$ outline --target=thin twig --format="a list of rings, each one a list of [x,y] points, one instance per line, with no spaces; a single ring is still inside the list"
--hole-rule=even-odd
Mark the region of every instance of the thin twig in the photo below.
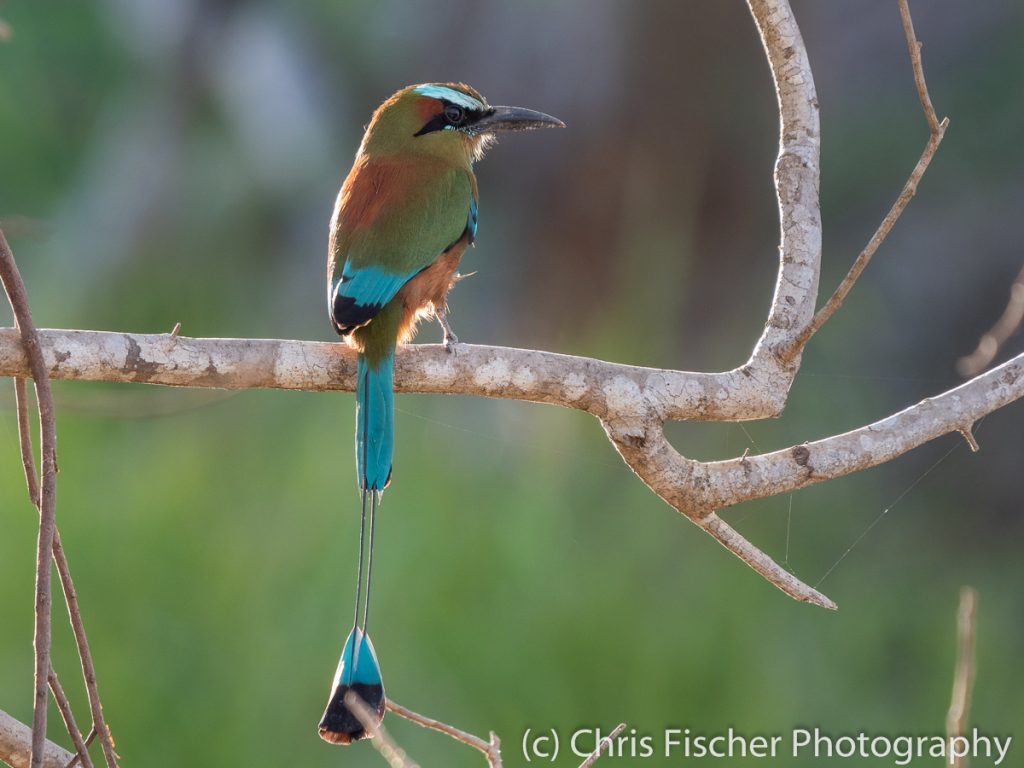
[[[969,718],[971,699],[976,669],[974,648],[975,644],[977,593],[973,588],[965,587],[961,590],[957,617],[958,639],[958,651],[950,706],[946,718],[947,741],[963,735]],[[953,768],[966,768],[968,762],[966,756],[954,756]]]
[[[79,760],[84,768],[94,768],[86,745],[76,723],[71,706],[55,672],[51,666],[48,682],[56,704],[77,752],[75,759]]]
[[[982,335],[974,352],[959,359],[957,363],[957,371],[963,378],[970,378],[982,372],[991,364],[1002,347],[1024,324],[1024,269],[1022,269],[1011,286],[1010,297],[1002,315],[989,331]]]
[[[614,740],[626,727],[626,723],[624,722],[618,725],[611,733],[600,740],[595,750],[580,764],[579,768],[590,768],[601,757],[602,753],[609,749],[613,744]]]
[[[932,104],[925,79],[921,57],[921,50],[922,44],[917,40],[909,7],[908,0],[898,0],[899,10],[913,70],[915,83],[921,105],[929,125],[930,130],[933,135],[939,133],[942,129]]]
[[[97,735],[97,731],[94,725],[84,741],[86,748],[90,747]],[[63,768],[74,768],[79,762],[79,756],[75,755]]]
[[[59,531],[55,531],[53,554],[65,599],[80,659],[83,676],[88,696],[94,728],[99,736],[105,762],[108,768],[117,768],[117,757],[112,736],[104,715],[99,693],[95,668],[75,588],[66,554],[63,548]]]
[[[29,497],[32,504],[38,508],[39,496],[38,480],[32,448],[28,404],[28,396],[25,380],[21,378],[14,378],[17,417],[19,432],[19,443],[27,488]]]
[[[353,690],[345,694],[344,703],[361,723],[363,727],[371,736],[373,745],[392,768],[418,768],[417,764],[410,759],[404,751],[397,745],[361,698]]]
[[[803,581],[787,570],[746,538],[714,512],[694,520],[702,529],[708,533],[765,579],[796,600],[830,610],[837,610],[838,606],[831,598]]]
[[[942,140],[949,122],[948,117],[939,121],[932,105],[928,91],[920,55],[921,44],[915,36],[907,0],[898,0],[900,12],[918,94],[930,131],[930,136],[920,157],[896,200],[840,284],[830,298],[815,314],[812,320],[791,343],[780,351],[780,357],[787,361],[792,360],[803,348],[809,340],[832,316],[842,305],[846,297],[915,194],[920,181],[926,171]]]
[[[61,583],[78,652],[94,725],[103,736],[101,740],[105,762],[109,768],[116,768],[117,762],[112,738],[105,720],[98,689],[95,669],[75,588],[66,554],[63,549],[59,531],[55,525],[53,543],[53,557]],[[27,394],[24,379],[15,378],[15,387],[17,418],[19,430],[19,442],[28,491],[31,500],[38,508],[39,496],[35,465],[32,451]]]
[[[489,742],[445,723],[414,712],[388,698],[386,705],[388,710],[401,717],[425,728],[437,731],[478,750],[483,753],[487,760],[490,768],[502,768],[502,762],[500,749],[501,743],[496,733],[491,732]]]
[[[958,431],[967,443],[972,453],[976,453],[980,451],[980,446],[972,431],[972,425],[968,425],[958,429]]]
[[[0,276],[9,299],[35,385],[40,424],[42,479],[38,501],[40,516],[36,555],[35,615],[34,647],[35,651],[33,723],[31,768],[42,768],[46,738],[47,682],[50,669],[51,641],[51,559],[54,539],[56,496],[56,431],[53,401],[47,368],[42,353],[38,334],[32,319],[26,289],[6,239],[0,230]]]

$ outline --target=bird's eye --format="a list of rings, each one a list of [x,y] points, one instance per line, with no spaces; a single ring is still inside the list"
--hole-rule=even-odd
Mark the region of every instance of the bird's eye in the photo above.
[[[460,126],[464,121],[466,116],[463,108],[457,105],[449,104],[444,108],[444,117],[447,123],[454,126]]]

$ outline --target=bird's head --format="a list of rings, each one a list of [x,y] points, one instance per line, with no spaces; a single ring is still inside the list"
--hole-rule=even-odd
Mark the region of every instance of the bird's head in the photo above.
[[[476,90],[466,84],[432,83],[406,87],[389,98],[375,111],[364,137],[360,152],[386,154],[411,153],[431,155],[456,164],[470,164],[481,157],[498,132],[528,130],[547,127],[565,127],[562,121],[543,113],[519,107],[490,106]]]

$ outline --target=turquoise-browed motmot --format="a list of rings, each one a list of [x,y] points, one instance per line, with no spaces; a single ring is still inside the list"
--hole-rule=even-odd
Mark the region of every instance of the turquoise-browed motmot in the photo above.
[[[433,315],[440,321],[449,352],[457,340],[445,318],[446,296],[457,278],[457,269],[466,247],[474,242],[477,230],[477,183],[472,169],[497,132],[563,126],[559,120],[537,111],[513,107],[491,107],[476,90],[463,84],[425,84],[403,88],[383,103],[374,113],[336,203],[330,230],[327,278],[329,310],[334,329],[357,350],[356,415],[356,461],[358,485],[363,494],[354,625],[346,641],[319,729],[324,740],[344,745],[367,735],[363,726],[343,702],[350,689],[363,699],[379,722],[386,704],[379,666],[367,632],[375,517],[380,495],[391,479],[393,447],[393,368],[396,346],[410,339],[420,318]],[[368,497],[370,504],[368,543],[365,535]]]

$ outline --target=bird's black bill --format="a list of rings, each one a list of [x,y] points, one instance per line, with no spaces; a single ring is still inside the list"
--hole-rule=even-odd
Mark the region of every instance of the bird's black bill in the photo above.
[[[379,684],[355,683],[351,685],[337,684],[319,724],[319,734],[324,740],[334,744],[347,745],[355,741],[365,738],[369,735],[361,722],[345,703],[345,695],[351,691],[361,698],[375,718],[375,722],[379,724],[383,718],[385,710],[385,699],[383,686]]]
[[[480,133],[500,131],[522,131],[543,128],[564,128],[565,124],[561,120],[541,112],[529,109],[517,107],[497,106],[473,123],[471,128],[473,133]]]

